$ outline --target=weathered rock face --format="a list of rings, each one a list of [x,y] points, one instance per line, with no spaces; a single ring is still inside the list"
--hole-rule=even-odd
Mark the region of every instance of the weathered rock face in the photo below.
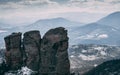
[[[26,62],[27,67],[35,71],[37,71],[39,68],[39,59],[40,55],[39,57],[40,53],[39,55],[40,51],[40,42],[41,38],[40,33],[39,31],[30,31],[28,32],[27,32],[24,34],[23,43],[26,56],[27,57]]]
[[[58,28],[52,29],[47,32],[44,36],[41,43],[41,47],[40,51],[41,55],[40,67],[39,72],[40,75],[69,75],[70,73],[70,66],[69,62],[67,49],[68,47],[68,41],[67,30],[63,29],[65,28],[60,27]]]
[[[4,62],[0,63],[0,75],[4,75],[4,72],[7,70],[5,62],[3,61]]]
[[[4,38],[5,39],[6,49],[5,55],[6,57],[6,63],[8,66],[10,70],[16,70],[20,68],[22,64],[22,59],[21,46],[21,33],[14,33]]]
[[[15,33],[10,35],[6,37],[5,36],[6,50],[5,56],[6,54],[6,61],[9,68],[10,66],[10,70],[16,70],[20,68],[23,63],[24,62],[25,62],[24,66],[26,66],[30,69],[34,71],[38,71],[40,73],[37,75],[70,75],[70,65],[68,57],[68,50],[67,52],[68,46],[68,39],[69,39],[67,35],[67,30],[61,27],[53,29],[52,29],[47,32],[44,36],[42,40],[39,31],[31,31],[24,33],[23,42],[21,42],[21,33]],[[22,46],[22,50],[21,48]]]

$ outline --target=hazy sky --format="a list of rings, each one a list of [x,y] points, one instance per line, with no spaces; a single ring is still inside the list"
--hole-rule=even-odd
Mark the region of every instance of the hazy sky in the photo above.
[[[77,16],[80,17],[84,13],[88,14],[86,15],[95,14],[93,20],[97,18],[96,17],[100,18],[103,17],[103,16],[116,11],[120,11],[120,0],[0,0],[0,22],[7,22],[13,24],[30,23],[31,23],[39,19],[51,18],[60,16],[61,14],[64,18],[65,15],[65,17],[69,17],[71,14],[72,12],[73,18],[72,16],[69,18],[74,19],[75,19],[74,15],[73,15],[75,12],[75,15],[78,14]],[[79,13],[80,13],[82,14],[80,15]],[[77,17],[76,19],[78,19]],[[85,19],[87,18],[83,18]],[[84,21],[86,20],[82,20]],[[66,14],[67,13],[69,14]]]

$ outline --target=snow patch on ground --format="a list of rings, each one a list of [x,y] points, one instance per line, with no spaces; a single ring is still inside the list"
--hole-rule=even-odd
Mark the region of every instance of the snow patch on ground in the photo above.
[[[80,52],[85,53],[88,51],[83,49],[83,50]]]
[[[77,45],[75,45],[71,47],[74,49],[79,48]]]
[[[30,74],[34,72],[30,69],[26,67],[22,67],[20,71],[18,71],[18,73],[22,73],[22,75],[32,75]]]
[[[108,54],[104,51],[99,52],[102,53],[100,54],[104,56]]]
[[[104,47],[94,47],[93,49],[100,51],[104,49]]]
[[[76,56],[72,55],[70,57],[72,58]]]
[[[112,30],[114,31],[118,31],[117,30],[113,28]]]
[[[87,55],[87,56],[83,54],[81,54],[77,57],[79,57],[83,60],[92,61],[97,59],[99,58],[94,55]]]
[[[99,66],[96,64],[94,64],[94,67]]]
[[[102,47],[95,47],[94,50],[97,50],[102,56],[106,56],[107,55],[106,50],[106,48]]]
[[[35,72],[25,66],[26,67],[22,67],[19,71],[18,69],[15,73],[15,71],[10,71],[4,74],[7,75],[31,75],[35,73]]]
[[[98,36],[99,39],[108,38],[108,35],[106,34],[102,34]]]

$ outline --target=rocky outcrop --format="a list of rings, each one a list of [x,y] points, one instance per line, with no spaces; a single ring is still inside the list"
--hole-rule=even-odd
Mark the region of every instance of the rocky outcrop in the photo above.
[[[111,60],[104,62],[101,64],[90,70],[84,74],[82,75],[120,75],[120,59],[113,59],[115,60]]]
[[[70,66],[68,58],[68,51],[67,53],[68,43],[67,30],[63,29],[65,28],[60,27],[58,28],[52,29],[47,32],[44,36],[41,43],[41,50],[40,48],[41,56],[41,60],[40,67],[39,71],[40,75],[45,75],[43,74],[48,75],[69,75],[70,73]]]
[[[5,55],[6,59],[5,57],[6,60],[6,63],[9,69],[11,70],[15,70],[19,69],[22,65],[22,59],[21,46],[21,33],[14,33],[4,38],[5,40],[6,50]]]
[[[21,33],[15,33],[10,35],[6,37],[5,36],[6,50],[6,60],[7,64],[10,68],[10,70],[15,70],[20,68],[23,64],[22,62],[26,63],[23,65],[26,66],[30,69],[38,72],[38,75],[70,75],[70,65],[68,57],[68,50],[67,52],[68,46],[68,39],[69,39],[67,35],[67,29],[66,31],[63,27],[59,27],[57,28],[49,30],[44,36],[41,40],[40,32],[36,30],[32,31],[31,31],[24,33],[23,40],[21,43]]]
[[[40,55],[39,57],[40,53],[39,55],[40,49],[40,43],[41,37],[39,31],[31,31],[24,33],[23,44],[25,52],[27,58],[26,59],[26,63],[27,67],[35,71],[37,71],[39,68],[39,59]]]
[[[5,63],[4,60],[1,60],[1,58],[0,58],[0,75],[4,75],[4,73],[7,70],[6,64]],[[1,61],[2,61],[2,62]]]

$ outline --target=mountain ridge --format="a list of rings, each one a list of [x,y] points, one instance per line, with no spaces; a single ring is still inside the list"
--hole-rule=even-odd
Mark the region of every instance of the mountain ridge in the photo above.
[[[3,41],[3,36],[4,36],[13,32],[26,32],[28,30],[40,30],[40,31],[42,35],[48,30],[52,28],[59,27],[66,27],[64,28],[68,29],[68,33],[70,38],[70,44],[74,45],[75,44],[100,44],[115,45],[119,45],[120,43],[119,44],[120,33],[119,35],[120,30],[118,26],[119,26],[119,19],[118,14],[120,17],[120,12],[114,12],[103,18],[101,20],[105,19],[105,24],[104,21],[100,22],[100,20],[96,22],[87,24],[80,23],[72,21],[66,19],[61,17],[49,19],[45,19],[39,20],[31,24],[23,26],[15,27],[8,29],[7,28],[7,32],[1,33],[0,38],[1,36]],[[113,19],[111,18],[107,18],[105,17],[109,17],[109,15],[111,15],[115,17],[115,21],[117,16],[118,19],[117,20],[118,23],[114,22],[116,21],[113,22]],[[116,25],[112,25],[111,22],[116,23],[114,24]],[[108,23],[110,24],[106,24],[106,22]]]
[[[120,59],[115,59],[117,60],[113,60],[107,61],[99,65],[91,70],[84,74],[82,75],[119,75],[120,73],[120,68],[119,70],[120,65],[119,62],[120,64]]]
[[[119,22],[120,18],[120,11],[118,11],[113,13],[112,13],[108,15],[97,21],[97,23],[106,25],[111,26],[116,28],[120,28],[120,20]]]

